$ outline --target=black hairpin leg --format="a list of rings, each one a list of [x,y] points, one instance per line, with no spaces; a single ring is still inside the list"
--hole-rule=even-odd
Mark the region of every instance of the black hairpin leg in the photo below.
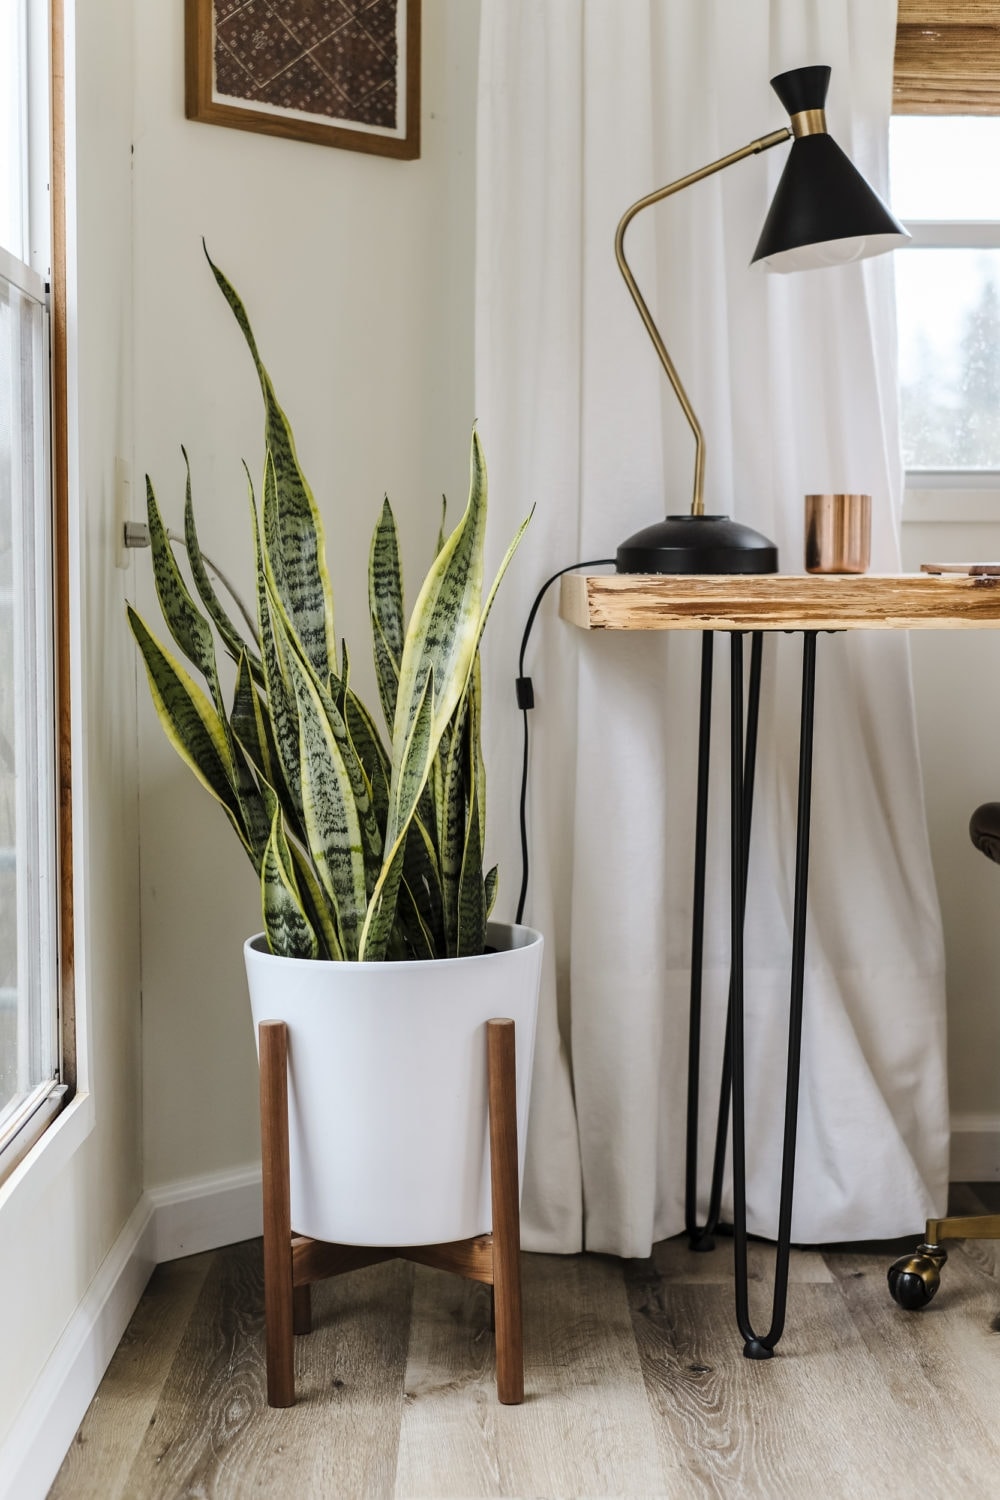
[[[719,1219],[728,1134],[731,1087],[731,1056],[730,1018],[734,988],[731,976],[730,985],[709,1207],[705,1225],[697,1224],[697,1159],[705,885],[713,652],[713,632],[704,632],[702,647],[691,968],[686,1148],[685,1223],[691,1249],[702,1251],[714,1249],[713,1235]],[[741,747],[744,825],[741,891],[741,921],[745,910],[757,740],[763,633],[752,633],[750,675],[745,742]],[[742,638],[733,637],[740,642],[740,676],[742,684]],[[742,737],[742,706],[739,721]]]
[[[764,1335],[756,1334],[750,1321],[747,1264],[743,1000],[743,912],[745,901],[744,775],[742,765],[742,647],[738,636],[732,636],[731,741],[732,824],[731,909],[732,977],[730,1023],[732,1062],[735,1282],[737,1323],[745,1341],[744,1355],[757,1359],[770,1358],[784,1328],[790,1247],[800,1063],[811,801],[811,779],[815,685],[816,631],[803,632],[803,666],[800,735],[796,859],[784,1131],[774,1292],[770,1327]]]

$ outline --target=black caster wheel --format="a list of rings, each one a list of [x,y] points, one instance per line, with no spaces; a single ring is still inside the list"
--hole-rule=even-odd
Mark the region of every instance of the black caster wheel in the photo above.
[[[898,1259],[888,1270],[887,1279],[890,1293],[894,1301],[905,1310],[920,1310],[932,1300],[940,1286],[940,1269],[946,1257],[942,1250],[930,1255],[924,1246],[918,1246],[915,1254]]]

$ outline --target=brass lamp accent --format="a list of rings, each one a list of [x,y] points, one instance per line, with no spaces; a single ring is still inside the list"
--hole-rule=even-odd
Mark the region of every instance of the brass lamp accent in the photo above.
[[[704,503],[705,446],[702,428],[625,256],[624,239],[628,226],[640,211],[751,155],[792,140],[792,147],[752,260],[770,270],[785,271],[843,263],[881,253],[906,242],[909,236],[827,132],[824,106],[831,69],[813,65],[784,72],[770,81],[790,117],[790,123],[641,198],[625,212],[616,231],[615,248],[618,266],[695,439],[694,482],[690,513],[671,515],[629,538],[617,550],[618,573],[765,573],[778,571],[777,547],[770,540],[722,515],[706,515]]]

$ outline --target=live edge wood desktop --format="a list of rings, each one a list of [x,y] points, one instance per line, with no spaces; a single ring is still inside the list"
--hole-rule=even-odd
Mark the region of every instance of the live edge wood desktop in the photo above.
[[[1000,577],[955,575],[604,575],[568,573],[561,581],[560,612],[564,620],[585,630],[695,630],[703,632],[702,647],[692,933],[686,1165],[686,1231],[693,1250],[711,1249],[718,1224],[731,1104],[732,1118],[736,1318],[747,1358],[769,1359],[784,1329],[789,1264],[803,999],[817,635],[821,633],[865,629],[1000,629]],[[802,633],[803,658],[794,904],[784,1131],[774,1290],[770,1325],[765,1333],[755,1332],[749,1313],[746,1241],[743,943],[763,639],[764,632]],[[697,1224],[697,1137],[708,788],[714,633],[731,634],[730,767],[730,867],[731,967],[726,1038],[709,1208],[705,1224]],[[751,638],[749,685],[744,704],[744,635]]]

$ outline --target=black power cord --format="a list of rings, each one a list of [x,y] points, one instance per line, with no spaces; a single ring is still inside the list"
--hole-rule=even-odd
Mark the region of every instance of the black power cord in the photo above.
[[[529,726],[528,713],[534,706],[534,691],[531,677],[525,675],[525,656],[531,632],[540,606],[549,587],[566,573],[581,569],[615,564],[615,558],[575,562],[561,569],[546,580],[536,596],[528,616],[521,642],[516,683],[517,704],[523,715],[523,757],[519,811],[522,872],[521,884],[514,922],[521,924],[527,897],[529,877],[529,864],[526,808],[529,761]]]

